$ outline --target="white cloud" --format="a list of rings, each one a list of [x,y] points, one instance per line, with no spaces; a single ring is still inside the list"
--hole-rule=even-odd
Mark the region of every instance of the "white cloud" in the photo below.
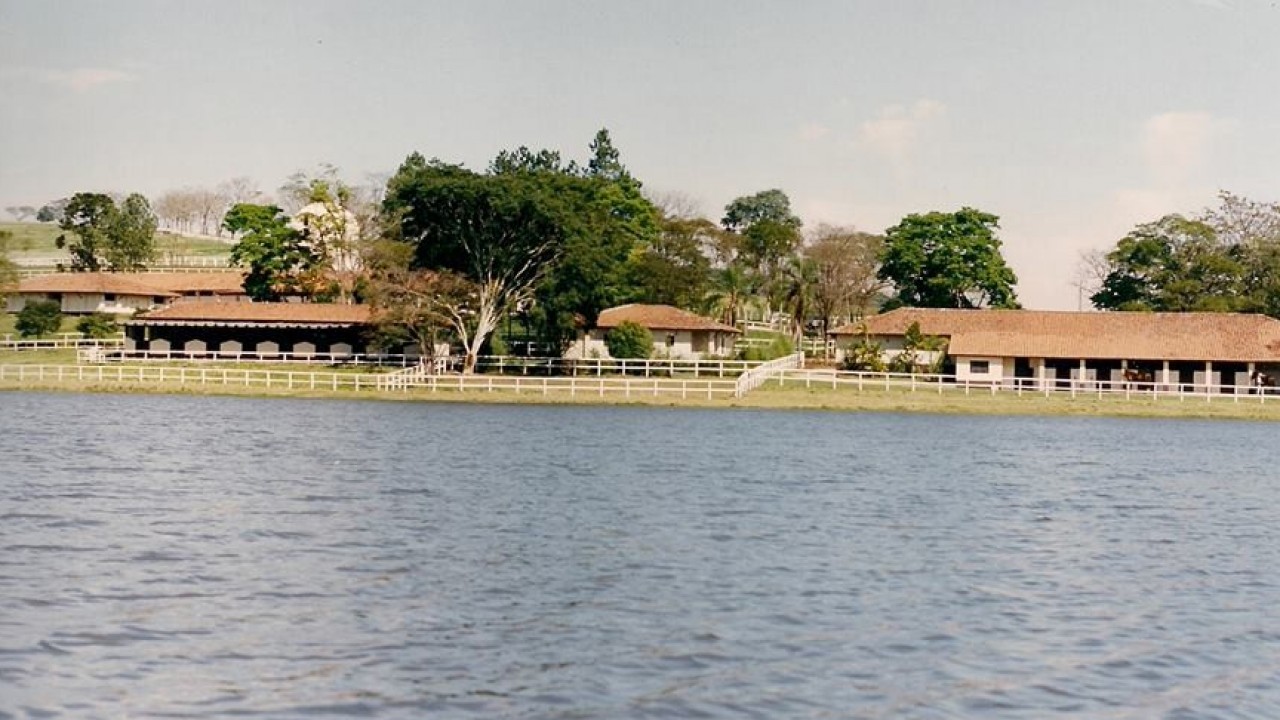
[[[929,129],[935,125],[946,113],[946,106],[940,102],[928,99],[921,99],[909,106],[895,104],[881,108],[876,118],[862,123],[858,130],[855,145],[884,157],[899,174],[903,173],[914,151]]]
[[[1156,184],[1163,186],[1180,185],[1192,177],[1195,172],[1204,166],[1212,149],[1213,140],[1230,130],[1231,123],[1204,112],[1169,112],[1152,116],[1144,123],[1139,142],[1146,164]]]

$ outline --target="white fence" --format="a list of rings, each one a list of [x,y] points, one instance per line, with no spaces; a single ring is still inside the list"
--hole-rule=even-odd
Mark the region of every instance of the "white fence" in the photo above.
[[[953,375],[862,372],[807,369],[783,369],[773,374],[779,386],[796,385],[812,388],[922,392],[975,394],[980,393],[994,395],[1000,394],[1084,397],[1122,397],[1128,399],[1156,398],[1203,399],[1207,401],[1231,398],[1237,402],[1243,398],[1265,402],[1268,396],[1280,400],[1280,390],[1274,387],[1258,388],[1245,385],[1190,383],[1183,384],[1067,379],[1006,378],[999,381],[960,380]]]
[[[123,347],[124,341],[123,334],[103,339],[86,338],[80,333],[60,333],[50,338],[36,339],[16,339],[7,333],[0,341],[0,350],[20,351],[96,348],[116,348]]]
[[[802,368],[804,363],[804,353],[797,353],[763,363],[756,367],[746,371],[735,381],[735,397],[742,397],[747,393],[765,383],[769,378],[777,376],[789,369]]]
[[[711,398],[734,395],[736,381],[713,379],[685,379],[625,377],[541,377],[486,375],[420,375],[389,384],[387,374],[297,371],[244,368],[180,367],[157,365],[0,365],[0,381],[15,381],[19,383],[91,383],[102,384],[175,385],[189,387],[228,387],[291,390],[426,392],[511,392],[522,394],[584,396],[636,398],[649,397]]]

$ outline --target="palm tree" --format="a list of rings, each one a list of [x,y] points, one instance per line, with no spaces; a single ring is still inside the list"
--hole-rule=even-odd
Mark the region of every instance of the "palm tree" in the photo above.
[[[818,281],[818,268],[812,260],[798,256],[791,256],[782,269],[781,280],[782,304],[791,315],[791,328],[792,336],[798,349],[803,336],[804,324],[813,302],[815,288]]]
[[[726,324],[736,325],[740,309],[745,296],[750,292],[749,278],[738,264],[730,264],[713,275],[711,291],[707,295],[704,302],[707,311]]]

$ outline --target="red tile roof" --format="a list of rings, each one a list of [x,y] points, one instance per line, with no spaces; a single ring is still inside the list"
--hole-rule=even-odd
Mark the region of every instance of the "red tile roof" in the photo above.
[[[281,324],[338,325],[369,324],[371,316],[370,308],[366,305],[315,303],[274,303],[195,301],[183,301],[174,303],[138,316],[131,322],[140,324],[163,323],[209,322],[235,324]]]
[[[242,295],[246,293],[243,287],[244,273],[237,271],[225,271],[221,272],[166,272],[144,273],[133,275],[139,282],[164,289],[170,292],[181,294],[200,293],[212,293],[218,295]]]
[[[616,327],[624,322],[632,322],[651,330],[700,330],[739,333],[738,329],[705,317],[668,305],[629,304],[605,310],[600,313],[596,324],[598,328],[605,329]]]
[[[18,293],[60,293],[109,294],[148,297],[176,297],[177,293],[172,292],[161,287],[143,282],[138,273],[58,273],[27,278],[20,280]]]
[[[1261,315],[1208,313],[1074,312],[1010,310],[965,310],[902,308],[865,319],[866,332],[873,336],[901,336],[912,323],[918,321],[922,334],[949,337],[948,351],[951,355],[1018,357],[1224,361],[1280,361],[1280,321]],[[859,324],[849,324],[832,331],[832,335],[855,336],[864,332]]]

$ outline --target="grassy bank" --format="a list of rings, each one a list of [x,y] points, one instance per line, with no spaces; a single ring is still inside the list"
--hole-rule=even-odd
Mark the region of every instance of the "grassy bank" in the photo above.
[[[1073,398],[1062,393],[1053,395],[975,392],[970,395],[951,389],[941,394],[932,391],[831,389],[767,385],[742,398],[692,393],[687,398],[666,394],[656,396],[638,391],[627,397],[617,393],[600,394],[580,389],[574,396],[563,390],[547,392],[502,390],[414,389],[405,392],[297,387],[293,389],[211,383],[206,385],[160,382],[36,379],[17,380],[12,378],[0,380],[0,390],[40,390],[66,392],[154,393],[191,395],[368,399],[389,401],[466,402],[501,404],[611,405],[788,410],[816,410],[840,412],[904,412],[908,413],[1222,419],[1280,421],[1280,396],[1269,398],[1265,403],[1255,396],[1221,396],[1211,399],[1166,397],[1162,398],[1083,395]]]
[[[65,252],[56,248],[55,239],[63,232],[56,223],[30,223],[0,222],[0,230],[12,233],[8,246],[10,256],[17,260],[27,255],[44,256]],[[158,258],[162,258],[166,255],[227,255],[232,245],[220,241],[159,231],[155,236],[155,245]]]

